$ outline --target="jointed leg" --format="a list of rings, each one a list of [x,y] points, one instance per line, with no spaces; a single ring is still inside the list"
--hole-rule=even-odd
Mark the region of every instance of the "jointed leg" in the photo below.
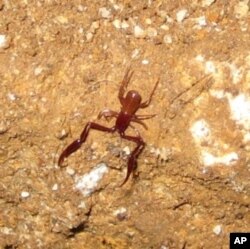
[[[144,148],[145,147],[145,143],[144,142],[140,136],[137,137],[129,136],[123,134],[121,137],[130,141],[136,142],[137,146],[131,154],[128,161],[127,170],[127,174],[123,182],[120,186],[122,186],[126,183],[129,178],[131,174],[135,169],[137,165],[137,159],[140,154]]]
[[[141,120],[149,119],[157,115],[155,114],[153,115],[134,115],[131,120],[131,122],[135,122],[141,124],[146,130],[148,129],[147,125]]]
[[[123,105],[124,98],[124,94],[129,82],[130,82],[131,78],[133,74],[133,71],[130,70],[130,67],[128,67],[126,71],[123,79],[121,83],[120,90],[119,88],[119,93],[118,97],[122,105]]]
[[[150,115],[135,115],[135,118],[139,120],[143,120],[152,118],[156,116],[158,114],[154,114]]]
[[[144,108],[148,107],[152,99],[152,97],[155,91],[160,80],[158,79],[156,82],[154,87],[152,91],[148,100],[142,103],[141,102],[140,108]]]
[[[148,128],[146,124],[142,121],[136,118],[132,118],[131,121],[131,122],[135,122],[141,124],[147,131]],[[129,126],[133,128],[135,128],[130,124]]]
[[[78,150],[84,142],[85,142],[91,128],[92,129],[93,129],[105,132],[113,132],[116,130],[113,128],[108,128],[98,124],[92,122],[88,122],[85,127],[81,134],[80,138],[74,141],[68,146],[64,150],[60,156],[58,162],[59,167],[63,162],[65,158],[66,158],[74,152]]]

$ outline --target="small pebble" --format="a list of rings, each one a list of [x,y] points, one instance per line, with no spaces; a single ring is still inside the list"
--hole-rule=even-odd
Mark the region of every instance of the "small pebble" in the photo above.
[[[100,25],[99,21],[96,21],[92,23],[89,29],[89,32],[93,33],[97,32],[96,31],[100,26]]]
[[[147,28],[146,32],[148,37],[156,37],[157,35],[157,30],[154,28],[151,27]]]
[[[161,245],[160,249],[168,249],[170,248],[164,245]]]
[[[86,205],[84,201],[81,201],[79,205],[78,204],[78,208],[85,209],[86,209]]]
[[[93,34],[90,32],[89,31],[86,35],[87,42],[88,41],[92,41],[93,37]]]
[[[53,191],[57,191],[58,189],[58,184],[57,183],[53,185],[52,188]]]
[[[136,232],[132,230],[133,231],[129,230],[127,230],[124,232],[129,238],[133,238],[135,236]]]
[[[204,57],[201,55],[197,55],[195,58],[196,61],[200,62],[204,62]]]
[[[83,34],[84,32],[83,26],[82,28],[81,26],[78,30],[79,35],[80,34]]]
[[[34,72],[35,76],[37,76],[41,74],[44,68],[40,66],[39,66],[35,68]]]
[[[91,29],[93,26],[93,30],[94,28],[95,30],[99,28],[100,26],[100,25],[99,21],[96,21],[91,24]]]
[[[167,31],[169,30],[169,26],[165,24],[164,24],[160,26],[161,29]]]
[[[163,38],[164,43],[166,44],[170,44],[174,41],[172,41],[172,37],[169,35],[165,35]]]
[[[64,129],[62,129],[59,134],[56,135],[57,138],[61,140],[62,139],[63,139],[68,136],[68,132]]]
[[[8,39],[7,39],[6,35],[4,35],[0,34],[0,48],[4,49],[8,48],[10,44]]]
[[[108,48],[108,44],[104,44],[103,46],[103,50],[107,50]]]
[[[30,196],[30,193],[25,191],[23,191],[22,193],[21,191],[21,196],[22,198],[26,198]]]
[[[206,17],[205,16],[201,16],[197,18],[196,21],[199,26],[203,27],[207,25]]]
[[[113,212],[113,215],[117,217],[120,221],[125,219],[127,215],[127,209],[123,207],[122,207],[118,209]]]
[[[152,24],[152,20],[150,18],[146,18],[145,22],[147,25],[151,25]]]
[[[145,29],[144,31],[140,26],[136,25],[134,28],[134,34],[136,38],[144,38],[146,35]]]
[[[139,55],[140,51],[139,49],[134,49],[132,52],[131,58],[132,56],[133,60],[135,58]]]
[[[66,170],[67,173],[72,176],[75,174],[75,170],[69,167],[67,167]]]
[[[124,21],[122,21],[121,26],[122,29],[127,29],[129,26],[128,22]]]
[[[215,73],[216,72],[216,68],[213,62],[211,61],[207,61],[205,64],[205,72],[206,74]]]
[[[80,12],[86,11],[87,9],[88,8],[84,6],[80,4],[80,5],[77,6],[77,10]]]
[[[143,60],[142,61],[143,66],[144,65],[148,65],[149,64],[149,60],[145,59]]]
[[[221,225],[217,225],[213,228],[213,232],[217,235],[218,235],[222,232],[222,228]]]
[[[8,227],[5,227],[1,226],[1,234],[4,234],[9,235],[13,234],[13,229]]]
[[[118,29],[122,28],[121,27],[121,21],[119,19],[115,19],[113,22],[114,27]]]
[[[157,15],[163,19],[166,19],[167,17],[167,12],[163,10],[159,10],[158,12],[157,10]]]
[[[118,209],[113,212],[113,215],[116,216],[121,213],[127,212],[127,209],[123,207],[122,207]]]
[[[12,101],[15,101],[17,98],[15,94],[13,93],[9,93],[7,94],[8,98]]]
[[[69,22],[67,17],[63,16],[57,16],[56,18],[56,22],[57,21],[61,24],[68,24],[68,22]]]
[[[93,142],[91,146],[92,151],[93,150],[96,150],[98,147],[98,143],[97,142]]]
[[[107,19],[111,17],[111,11],[106,8],[107,7],[103,7],[99,9],[99,13],[102,17]]]
[[[124,9],[122,8],[124,7],[120,4],[113,4],[113,7],[116,11]]]
[[[166,18],[166,22],[172,24],[170,23],[174,23],[174,19],[167,15]]]
[[[127,145],[123,150],[123,151],[126,155],[130,155],[131,152],[129,147]]]
[[[182,23],[184,19],[188,17],[188,11],[185,9],[183,9],[179,11],[176,13],[176,18],[177,22],[181,23],[181,21]]]

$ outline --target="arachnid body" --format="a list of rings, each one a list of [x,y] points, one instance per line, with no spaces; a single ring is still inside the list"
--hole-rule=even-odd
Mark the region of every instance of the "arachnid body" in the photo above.
[[[64,159],[80,148],[82,144],[86,141],[90,130],[93,129],[104,132],[113,133],[117,131],[121,137],[130,141],[136,143],[136,147],[129,156],[127,168],[127,174],[121,186],[125,184],[129,178],[131,174],[136,167],[138,157],[144,148],[145,147],[145,143],[137,130],[136,129],[137,136],[131,136],[125,135],[125,132],[128,127],[135,129],[131,124],[131,122],[135,122],[140,124],[147,129],[147,127],[142,120],[148,119],[153,117],[156,115],[136,115],[137,109],[148,107],[152,99],[152,97],[159,82],[159,80],[157,80],[153,89],[147,101],[143,102],[141,96],[137,91],[133,90],[128,91],[125,97],[125,92],[133,74],[133,72],[128,68],[122,81],[119,91],[118,97],[121,104],[121,108],[120,112],[113,111],[108,109],[105,109],[99,113],[98,118],[104,117],[105,119],[112,118],[116,118],[116,122],[114,126],[110,128],[98,124],[94,122],[88,122],[82,132],[79,139],[77,139],[70,144],[65,149],[61,154],[58,161],[58,166],[62,165]]]

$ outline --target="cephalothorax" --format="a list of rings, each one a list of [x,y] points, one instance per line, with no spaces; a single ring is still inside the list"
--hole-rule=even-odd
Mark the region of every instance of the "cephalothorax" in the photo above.
[[[159,80],[157,80],[148,100],[142,103],[142,99],[140,95],[137,91],[133,90],[128,91],[125,97],[125,92],[133,74],[133,72],[128,68],[122,81],[121,84],[118,96],[121,104],[121,108],[120,112],[116,112],[108,109],[105,109],[99,113],[98,118],[104,117],[106,119],[116,117],[116,122],[114,126],[110,128],[98,124],[94,122],[88,122],[82,132],[79,139],[75,140],[68,146],[65,149],[60,156],[58,162],[58,166],[62,165],[64,159],[74,152],[79,149],[86,140],[90,130],[91,129],[112,133],[116,131],[120,134],[121,138],[123,138],[136,143],[136,147],[129,156],[127,168],[127,174],[121,186],[125,184],[129,178],[131,174],[136,167],[137,159],[139,155],[145,147],[145,143],[141,137],[139,133],[131,124],[131,122],[135,122],[140,124],[147,129],[147,127],[142,120],[148,119],[153,117],[156,115],[136,115],[137,109],[148,107],[151,101],[152,97],[159,82]],[[125,130],[130,126],[135,130],[137,134],[136,136],[131,136],[125,135]]]

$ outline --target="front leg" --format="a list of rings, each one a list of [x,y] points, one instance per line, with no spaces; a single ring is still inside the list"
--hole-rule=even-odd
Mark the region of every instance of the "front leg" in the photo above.
[[[90,129],[93,129],[105,132],[114,132],[115,130],[115,128],[108,128],[93,122],[88,122],[85,127],[81,134],[80,138],[74,141],[68,146],[67,146],[61,154],[58,161],[58,165],[61,166],[65,158],[66,158],[73,153],[78,150],[81,146],[86,140],[89,133]]]
[[[137,165],[137,159],[140,154],[144,148],[145,147],[145,143],[140,136],[135,137],[131,136],[126,136],[128,135],[121,134],[121,137],[130,141],[132,141],[136,143],[137,145],[133,152],[131,154],[128,161],[127,170],[127,174],[124,180],[120,186],[122,186],[126,183],[129,178],[131,174],[135,169]]]
[[[124,105],[124,95],[125,91],[127,88],[128,84],[130,81],[133,74],[133,70],[132,72],[129,66],[126,71],[123,79],[121,83],[121,85],[119,91],[118,97],[120,101],[121,105]]]
[[[144,108],[148,107],[151,102],[153,96],[158,84],[159,84],[159,78],[156,82],[154,87],[150,95],[148,100],[140,104],[140,108]]]

